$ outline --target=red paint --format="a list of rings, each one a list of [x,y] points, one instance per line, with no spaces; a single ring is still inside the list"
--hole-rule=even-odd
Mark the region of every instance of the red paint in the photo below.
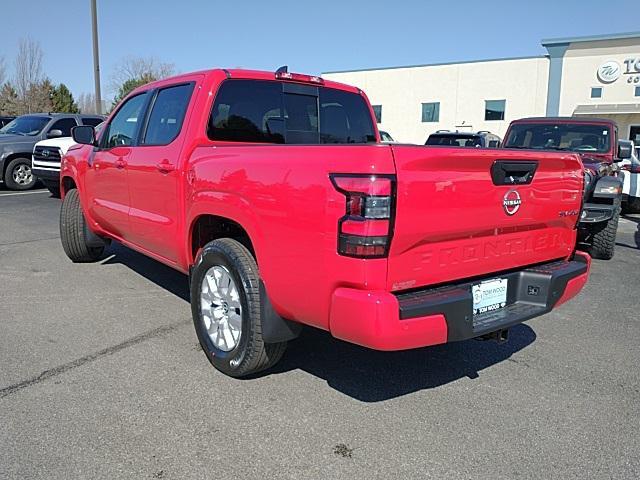
[[[62,186],[71,179],[77,185],[87,221],[98,234],[115,239],[186,274],[193,262],[192,230],[200,215],[215,215],[239,223],[249,235],[261,274],[275,310],[285,318],[328,330],[340,338],[386,351],[447,342],[447,326],[442,315],[399,321],[394,290],[432,285],[570,256],[575,244],[575,218],[561,218],[559,211],[579,210],[582,186],[582,168],[576,155],[562,153],[377,145],[298,145],[250,144],[210,141],[206,135],[206,127],[216,92],[228,75],[222,70],[212,70],[163,80],[137,89],[133,94],[152,88],[193,81],[193,95],[179,136],[168,146],[131,146],[98,151],[87,145],[67,152],[61,174]],[[345,233],[376,236],[391,230],[391,245],[388,258],[360,259],[337,254],[338,221],[346,215],[345,195],[331,183],[330,174],[388,175],[396,183],[379,182],[378,196],[395,193],[392,219],[344,223]],[[507,216],[501,203],[508,188],[492,186],[489,169],[495,159],[540,161],[533,184],[517,187],[523,202],[516,215]],[[274,80],[274,73],[230,69],[231,78]],[[365,179],[340,179],[340,186],[357,191],[368,191]],[[359,89],[324,80],[324,86],[365,96]]]
[[[385,351],[408,349],[446,343],[447,339],[447,324],[443,315],[435,315],[404,320],[399,319],[398,301],[395,296],[385,291],[368,291],[346,288],[338,288],[333,294],[331,303],[330,322],[330,330],[333,336],[357,344],[378,350],[387,350]]]
[[[588,254],[580,251],[576,251],[574,255],[583,257],[586,261],[588,267],[585,273],[568,281],[563,294],[560,299],[556,303],[555,308],[565,303],[577,295],[582,289],[585,285],[588,279],[589,271],[590,273],[591,258]]]

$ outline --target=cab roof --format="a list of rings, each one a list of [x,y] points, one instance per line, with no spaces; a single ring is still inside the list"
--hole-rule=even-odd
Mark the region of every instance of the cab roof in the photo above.
[[[616,125],[616,122],[610,119],[589,117],[585,118],[574,117],[564,116],[566,117],[559,116],[555,117],[529,117],[511,121],[511,124],[522,123],[560,123],[593,124],[599,124]]]
[[[244,69],[233,69],[218,68],[192,72],[174,76],[146,84],[145,87],[152,87],[161,86],[182,81],[195,75],[204,75],[209,76],[215,74],[222,74],[231,79],[244,79],[267,80],[284,82],[301,83],[306,84],[306,82],[301,82],[297,80],[292,80],[276,78],[276,71],[267,71]],[[353,93],[361,93],[361,89],[345,84],[325,79],[322,79],[322,85],[314,83],[309,84],[320,86],[346,91]],[[290,72],[294,74],[299,72]]]

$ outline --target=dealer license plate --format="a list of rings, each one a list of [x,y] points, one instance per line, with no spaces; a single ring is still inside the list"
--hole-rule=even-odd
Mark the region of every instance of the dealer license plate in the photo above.
[[[497,310],[506,306],[508,281],[507,279],[493,279],[472,285],[473,307],[473,314],[476,315]]]

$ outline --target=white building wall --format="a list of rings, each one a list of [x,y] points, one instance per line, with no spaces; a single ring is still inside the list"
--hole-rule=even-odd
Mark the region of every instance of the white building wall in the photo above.
[[[626,66],[624,61],[629,58],[640,59],[640,43],[637,37],[630,39],[584,42],[571,44],[565,54],[563,61],[563,72],[561,86],[560,115],[572,116],[578,105],[609,105],[640,104],[640,97],[635,97],[635,87],[640,85],[634,82],[636,77],[640,77],[640,73],[626,74]],[[630,125],[640,125],[640,114],[609,114],[605,113],[599,114],[594,112],[593,116],[607,117],[617,121],[621,138],[627,138]],[[623,71],[618,79],[610,83],[605,83],[599,80],[597,74],[599,66],[610,61],[616,61]],[[602,87],[602,98],[591,98],[591,87]]]
[[[382,121],[378,128],[388,131],[397,141],[423,144],[430,133],[439,129],[476,131],[487,130],[503,136],[511,120],[528,116],[544,115],[546,106],[548,71],[548,59],[544,57],[485,61],[454,64],[426,66],[347,72],[330,73],[324,74],[324,78],[357,86],[365,91],[373,105],[382,105]],[[501,121],[485,121],[485,100],[502,100],[506,100],[505,119]],[[440,102],[440,113],[439,122],[421,122],[422,103]]]

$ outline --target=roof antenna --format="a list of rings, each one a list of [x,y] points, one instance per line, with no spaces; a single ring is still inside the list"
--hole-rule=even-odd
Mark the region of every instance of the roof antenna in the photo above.
[[[276,75],[279,74],[284,73],[288,73],[288,67],[289,66],[285,65],[280,67],[275,71]]]

